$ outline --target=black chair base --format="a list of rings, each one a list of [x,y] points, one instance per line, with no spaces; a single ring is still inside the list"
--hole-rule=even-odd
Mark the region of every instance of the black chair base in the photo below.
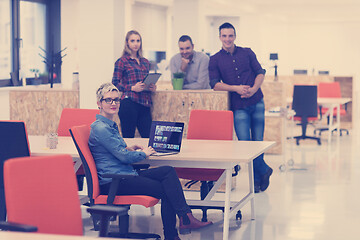
[[[128,213],[123,215],[119,215],[119,232],[108,232],[108,237],[114,238],[118,238],[139,239],[149,239],[147,238],[154,239],[161,239],[160,235],[156,234],[148,233],[136,233],[128,232],[129,230],[129,217]],[[99,232],[100,228],[100,216],[96,214],[91,214],[93,220],[94,226],[94,230]],[[112,218],[110,218],[110,221],[115,221],[116,217]],[[127,211],[131,208],[127,206],[128,210]],[[128,205],[123,205],[126,206]]]
[[[146,233],[122,233],[110,232],[108,235],[108,237],[115,238],[120,238],[137,239],[156,239],[160,240],[161,239],[160,235],[156,234]]]
[[[319,132],[319,136],[321,136],[321,133],[324,131],[329,131],[329,128],[318,128],[314,130],[314,134],[316,134],[316,132]],[[343,131],[346,132],[346,135],[349,135],[349,131],[347,129],[341,128],[340,131],[340,136],[342,136],[342,133]],[[335,132],[333,131],[337,131],[337,127],[336,129],[333,129],[331,133],[332,134]]]
[[[321,139],[318,137],[314,137],[303,135],[301,136],[297,136],[293,137],[296,139],[296,145],[299,145],[299,141],[304,139],[308,139],[317,140],[318,145],[321,145]]]
[[[201,221],[203,222],[207,222],[208,221],[207,216],[207,210],[210,209],[215,209],[220,210],[224,212],[224,207],[208,206],[202,206],[194,205],[190,205],[190,208],[193,209],[198,209],[202,210],[202,214],[203,213]],[[200,190],[201,200],[203,200],[205,199],[207,195],[211,190],[214,185],[214,182],[212,181],[201,181],[201,185]],[[242,219],[242,215],[240,210],[239,210],[236,215],[236,220],[240,220]],[[189,187],[199,181],[191,181],[187,183],[191,183]],[[239,171],[238,169],[237,173]]]

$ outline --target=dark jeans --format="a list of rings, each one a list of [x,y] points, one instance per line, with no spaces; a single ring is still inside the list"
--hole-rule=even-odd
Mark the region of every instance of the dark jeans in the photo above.
[[[265,108],[263,99],[261,101],[244,109],[241,109],[234,111],[234,123],[235,131],[239,141],[263,141],[265,117],[264,114]],[[262,154],[253,160],[254,179],[255,183],[260,183],[261,177],[267,172],[270,167],[265,163],[264,158],[264,154]]]
[[[183,216],[191,211],[188,205],[187,205],[181,184],[174,168],[169,166],[164,166],[140,171],[138,176],[130,176],[120,181],[119,187],[116,195],[146,195],[161,199],[161,215],[164,228],[164,232],[165,238],[173,238],[178,235],[176,228],[176,215]],[[108,184],[100,185],[101,194],[108,194],[110,183]]]
[[[150,109],[150,107],[147,107],[133,101],[128,98],[124,98],[121,102],[118,114],[120,119],[122,136],[124,138],[134,138],[136,128],[137,128],[142,138],[147,138],[149,137],[152,119]]]

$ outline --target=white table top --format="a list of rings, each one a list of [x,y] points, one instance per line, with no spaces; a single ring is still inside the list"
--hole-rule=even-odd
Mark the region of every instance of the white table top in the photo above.
[[[0,239],[3,240],[92,240],[96,239],[94,237],[82,236],[61,235],[50,234],[34,233],[10,232],[12,231],[0,231]],[[114,240],[114,238],[100,238],[103,240],[110,240],[110,239]],[[118,240],[124,240],[124,238],[115,238]]]
[[[157,166],[170,165],[176,167],[197,167],[218,168],[230,168],[239,163],[246,163],[253,159],[268,149],[275,145],[275,142],[265,141],[228,141],[206,140],[193,140],[183,139],[180,154],[161,156],[151,156],[142,162]],[[56,149],[49,149],[45,147],[46,137],[44,136],[29,136],[30,147],[32,156],[59,154],[69,154],[73,157],[78,158],[78,153],[71,137],[59,137],[58,145]],[[148,139],[138,138],[134,138],[132,139],[125,139],[125,140],[129,146],[136,144],[144,146],[148,146]]]
[[[319,105],[322,105],[326,106],[327,105],[338,104],[342,105],[352,101],[352,99],[350,98],[328,98],[318,97],[318,99],[317,100]],[[294,100],[290,97],[288,99],[287,97],[287,102],[290,103]]]

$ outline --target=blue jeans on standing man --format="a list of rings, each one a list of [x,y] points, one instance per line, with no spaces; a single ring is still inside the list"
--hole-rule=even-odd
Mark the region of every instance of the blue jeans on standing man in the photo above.
[[[243,109],[239,109],[234,111],[234,125],[236,134],[239,141],[263,141],[264,129],[264,123],[265,119],[264,115],[265,109],[263,98],[262,100],[255,104],[250,106]],[[262,176],[267,172],[270,167],[266,164],[263,158],[264,154],[262,154],[253,160],[254,178],[255,183],[259,184]]]

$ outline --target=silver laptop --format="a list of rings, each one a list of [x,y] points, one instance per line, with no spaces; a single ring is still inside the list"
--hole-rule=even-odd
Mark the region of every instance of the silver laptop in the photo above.
[[[153,147],[156,152],[157,153],[151,154],[156,156],[176,154],[180,152],[183,133],[184,127],[184,123],[177,122],[153,121],[151,127],[149,141],[148,147],[149,146]]]

